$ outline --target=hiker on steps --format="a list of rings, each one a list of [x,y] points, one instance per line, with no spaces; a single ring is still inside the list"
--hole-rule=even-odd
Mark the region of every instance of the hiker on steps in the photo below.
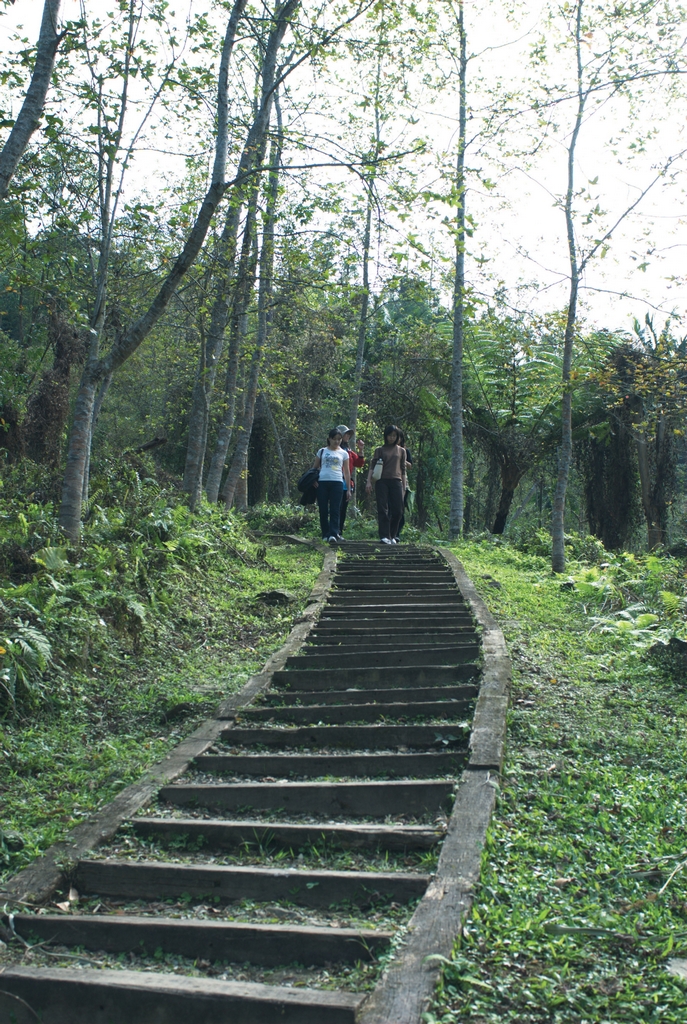
[[[344,424],[340,424],[337,428],[342,433],[342,448],[349,454],[349,468],[351,481],[350,492],[344,492],[340,513],[338,540],[343,540],[343,534],[349,500],[353,501],[355,494],[355,478],[354,471],[364,466],[364,442],[358,438],[356,442],[357,452],[350,449],[350,443],[353,431]]]
[[[403,511],[396,536],[396,542],[400,544],[400,538],[401,532],[405,524],[405,511],[409,506],[409,494],[411,493],[406,483],[404,490],[403,507]],[[406,471],[412,468],[412,456],[410,451],[406,445],[406,439],[404,431],[400,428],[399,433],[398,444],[405,450],[406,456]]]
[[[336,542],[339,534],[339,519],[341,503],[350,497],[350,481],[349,454],[341,447],[342,435],[338,427],[329,431],[327,446],[319,450],[313,466],[320,471],[317,486],[317,499],[319,508],[321,529],[323,540]],[[346,487],[344,500],[344,483]]]
[[[374,480],[378,517],[378,527],[380,540],[386,544],[395,544],[400,522],[403,514],[403,497],[407,486],[406,473],[406,453],[404,448],[399,445],[399,428],[391,424],[384,429],[384,445],[376,449],[371,460],[366,485],[366,494],[371,493]],[[382,462],[381,471],[377,465]]]

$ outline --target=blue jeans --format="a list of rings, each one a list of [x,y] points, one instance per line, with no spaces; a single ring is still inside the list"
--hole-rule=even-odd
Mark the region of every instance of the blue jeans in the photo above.
[[[338,535],[339,531],[340,508],[344,491],[343,481],[320,480],[318,484],[317,495],[320,517],[321,531],[323,539]]]

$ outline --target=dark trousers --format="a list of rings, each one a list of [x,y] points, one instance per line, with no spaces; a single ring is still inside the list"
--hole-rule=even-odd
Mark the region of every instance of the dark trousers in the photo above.
[[[322,538],[339,535],[339,519],[342,496],[344,492],[342,481],[319,480],[317,491],[317,498],[319,509]]]
[[[375,483],[375,488],[378,516],[378,527],[380,539],[385,537],[393,539],[397,536],[400,522],[403,515],[403,487],[401,479],[381,479]]]

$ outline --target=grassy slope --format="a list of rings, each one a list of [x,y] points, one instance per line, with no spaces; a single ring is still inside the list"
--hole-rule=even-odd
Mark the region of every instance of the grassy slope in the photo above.
[[[0,816],[10,850],[5,849],[2,877],[13,874],[132,781],[210,714],[222,695],[236,691],[284,641],[321,567],[322,555],[308,548],[272,547],[266,553],[244,539],[241,550],[214,550],[206,557],[185,562],[171,561],[148,586],[147,616],[141,630],[133,638],[102,619],[103,640],[92,646],[81,664],[62,664],[47,670],[44,681],[52,690],[52,706],[45,704],[3,722],[0,732]],[[256,593],[274,588],[289,590],[298,600],[284,609],[255,603]],[[65,570],[75,588],[81,570]],[[64,635],[69,622],[57,623]],[[38,582],[33,590],[41,596]]]
[[[638,652],[630,637],[592,631],[577,594],[562,588],[543,559],[487,544],[463,544],[454,549],[502,624],[514,661],[514,685],[507,758],[500,799],[485,853],[482,880],[464,938],[445,971],[443,990],[427,1022],[472,1024],[598,1024],[628,1022],[684,1023],[687,1018],[687,983],[667,971],[670,959],[687,957],[687,865],[660,891],[672,871],[687,858],[687,744],[686,739],[687,687],[676,673],[672,677]],[[603,933],[561,932],[562,928],[603,928]]]

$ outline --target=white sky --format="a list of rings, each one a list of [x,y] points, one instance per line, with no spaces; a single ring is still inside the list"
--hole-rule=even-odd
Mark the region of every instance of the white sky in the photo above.
[[[482,271],[472,257],[467,260],[468,281],[486,294],[501,280],[508,286],[514,306],[542,312],[563,307],[567,293],[567,265],[563,213],[554,207],[553,194],[561,194],[565,184],[565,134],[559,136],[554,147],[547,149],[528,171],[513,169],[504,175],[485,158],[466,157],[469,167],[475,163],[497,183],[493,193],[473,188],[468,195],[468,207],[478,226],[469,246],[469,255],[486,258]],[[685,237],[687,158],[673,168],[679,172],[674,182],[658,184],[614,235],[607,256],[590,264],[581,298],[581,313],[590,325],[615,329],[630,329],[633,317],[641,318],[649,311],[660,325],[670,312],[687,317],[687,241]],[[589,188],[607,215],[598,222],[606,228],[652,178],[658,165],[687,145],[686,104],[666,112],[661,99],[648,94],[645,117],[658,128],[646,157],[621,167],[608,151],[608,140],[619,133],[625,114],[621,106],[607,107],[586,124],[581,135],[577,168],[580,186],[597,177],[599,183]],[[509,24],[499,3],[477,5],[465,0],[470,52],[482,54],[471,65],[473,80],[481,76],[489,83],[500,75],[517,84],[531,40],[541,26],[541,5],[527,2],[522,7],[519,26]],[[414,134],[432,138],[435,150],[451,153],[456,131],[457,97],[448,92],[437,99],[427,93],[418,100]],[[20,0],[0,17],[0,50],[18,45],[7,42],[19,25],[33,42],[37,37],[43,0]],[[431,221],[419,207],[407,223],[394,225],[400,232],[411,227],[426,246],[436,245],[450,255],[450,245],[438,220]],[[129,195],[139,187],[149,187],[159,170],[170,171],[175,162],[148,154],[138,157],[128,183]],[[295,93],[313,88],[312,71],[303,71]],[[78,0],[64,0],[63,17],[78,18]],[[89,11],[107,13],[107,0],[90,0]],[[426,183],[437,178],[433,166],[417,167]],[[180,0],[176,8],[180,18],[186,13],[190,0]],[[331,101],[336,105],[339,86],[328,85]],[[339,171],[321,171],[317,173],[341,181]],[[378,271],[383,274],[388,261],[382,252]],[[417,258],[409,248],[409,268]],[[338,74],[345,74],[345,64],[337,67]],[[294,162],[303,160],[303,154],[294,154]],[[518,286],[528,286],[518,295]],[[321,126],[322,118],[311,120]]]

